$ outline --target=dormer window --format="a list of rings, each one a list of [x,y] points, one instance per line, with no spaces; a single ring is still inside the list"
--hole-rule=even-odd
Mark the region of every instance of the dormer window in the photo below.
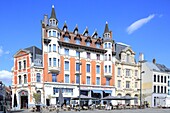
[[[100,48],[100,44],[96,44],[96,48]]]
[[[80,40],[78,39],[74,40],[76,41],[76,44],[80,44]]]
[[[67,30],[66,26],[64,29],[64,32],[68,31]]]
[[[90,42],[86,42],[86,46],[90,46]]]
[[[65,42],[69,42],[69,37],[67,36],[65,36],[64,39]]]
[[[74,33],[75,34],[77,35],[78,31],[76,29]]]

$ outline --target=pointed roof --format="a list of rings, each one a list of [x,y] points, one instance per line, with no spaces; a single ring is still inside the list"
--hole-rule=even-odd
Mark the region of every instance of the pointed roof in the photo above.
[[[55,8],[54,10],[54,5],[52,5],[52,8],[51,15],[50,19],[53,18],[57,20],[56,17]]]
[[[88,35],[88,27],[86,25],[86,28],[83,33],[84,36],[86,32]]]
[[[104,33],[109,33],[108,22],[106,20],[106,23]]]
[[[66,20],[63,27],[63,31],[65,27],[67,29],[68,28],[66,22]]]

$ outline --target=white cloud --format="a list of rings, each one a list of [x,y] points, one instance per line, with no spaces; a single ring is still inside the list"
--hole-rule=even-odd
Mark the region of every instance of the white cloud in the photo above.
[[[1,70],[0,73],[0,81],[1,81],[7,86],[12,84],[12,73],[6,70]]]
[[[10,51],[5,51],[5,53],[2,46],[0,46],[0,56],[2,56],[4,54],[10,54]]]
[[[149,15],[148,17],[144,18],[141,19],[136,21],[130,25],[127,29],[127,33],[130,34],[131,34],[135,31],[141,27],[145,24],[147,23],[155,17],[155,14],[151,14],[153,15]]]

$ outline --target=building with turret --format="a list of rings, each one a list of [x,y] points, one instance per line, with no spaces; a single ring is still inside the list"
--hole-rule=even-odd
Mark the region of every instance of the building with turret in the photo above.
[[[87,27],[82,34],[79,32],[78,25],[76,25],[74,31],[69,31],[66,23],[65,22],[62,28],[58,28],[58,22],[55,11],[54,7],[53,5],[50,17],[48,15],[44,15],[44,18],[41,22],[42,28],[42,37],[41,42],[42,48],[40,49],[34,46],[19,50],[14,56],[13,78],[13,82],[12,87],[13,97],[16,93],[17,104],[18,102],[18,108],[25,108],[30,106],[34,104],[33,94],[38,92],[41,96],[40,102],[45,105],[56,104],[58,103],[59,89],[62,89],[65,104],[69,104],[72,97],[76,97],[80,94],[100,99],[109,95],[115,96],[115,43],[112,36],[112,33],[109,29],[108,23],[106,21],[104,32],[102,37],[99,37],[97,31],[90,35]],[[104,101],[97,101],[97,103],[101,103]],[[80,84],[80,91],[79,88],[79,82]]]

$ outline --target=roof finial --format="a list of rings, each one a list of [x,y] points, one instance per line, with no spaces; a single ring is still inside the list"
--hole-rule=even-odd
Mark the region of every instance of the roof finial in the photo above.
[[[52,5],[52,8],[54,8],[54,5]]]
[[[107,20],[106,23],[107,24],[108,24]]]

